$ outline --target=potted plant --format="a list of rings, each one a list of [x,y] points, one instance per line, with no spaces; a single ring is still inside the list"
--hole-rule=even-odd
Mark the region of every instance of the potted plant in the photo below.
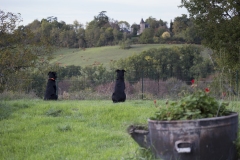
[[[217,160],[221,159],[228,160],[237,160],[237,152],[235,142],[237,138],[238,124],[238,114],[227,109],[228,103],[218,100],[210,96],[210,89],[205,87],[205,90],[198,90],[194,80],[192,80],[192,87],[194,91],[193,93],[186,95],[178,101],[174,102],[167,102],[165,106],[157,106],[156,101],[154,103],[158,109],[153,116],[148,119],[148,134],[144,136],[149,137],[149,145],[156,158],[160,158],[164,160],[170,160],[168,159],[177,160]]]

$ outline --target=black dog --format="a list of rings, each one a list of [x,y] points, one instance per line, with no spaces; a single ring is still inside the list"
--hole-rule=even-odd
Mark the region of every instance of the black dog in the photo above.
[[[115,85],[114,93],[112,95],[112,100],[114,103],[121,102],[125,102],[126,98],[126,95],[124,90],[125,90],[124,74],[124,72],[127,72],[124,70],[116,70],[117,74],[117,77]]]
[[[44,98],[44,100],[56,100],[58,99],[58,95],[56,93],[57,89],[56,85],[56,81],[55,81],[57,77],[57,76],[56,72],[49,72],[48,74],[49,78],[47,84],[46,90]]]

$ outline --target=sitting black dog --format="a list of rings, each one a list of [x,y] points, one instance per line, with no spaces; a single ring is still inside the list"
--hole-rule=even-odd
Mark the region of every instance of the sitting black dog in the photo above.
[[[46,90],[44,98],[44,100],[56,100],[58,99],[58,95],[56,93],[57,89],[56,85],[56,81],[55,81],[57,77],[57,76],[56,72],[49,72],[48,74],[49,78],[47,84]]]
[[[120,69],[116,70],[117,74],[117,77],[115,85],[114,92],[112,95],[112,100],[114,103],[121,102],[125,102],[126,99],[125,88],[124,76],[124,72],[127,72],[124,70],[118,70]]]

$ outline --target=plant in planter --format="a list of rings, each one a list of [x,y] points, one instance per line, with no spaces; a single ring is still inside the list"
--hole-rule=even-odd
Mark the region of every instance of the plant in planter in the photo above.
[[[192,80],[192,87],[195,91],[193,93],[183,97],[183,98],[178,101],[165,104],[167,105],[165,106],[160,106],[158,111],[155,114],[155,116],[150,118],[152,120],[162,120],[160,121],[168,120],[166,121],[175,120],[189,120],[207,118],[217,117],[229,115],[231,111],[227,109],[228,103],[222,102],[224,101],[219,101],[209,95],[210,91],[209,88],[205,88],[205,91],[198,89],[196,84],[194,84],[194,80]]]
[[[197,90],[197,86],[192,79],[192,87],[194,92],[185,96],[178,101],[174,102],[167,102],[165,106],[157,106],[156,101],[153,103],[160,109],[155,112],[154,116],[148,119],[148,134],[144,136],[149,137],[149,144],[152,151],[156,158],[160,158],[164,160],[172,159],[183,160],[215,160],[224,159],[233,160],[237,159],[237,154],[235,142],[237,138],[238,124],[238,114],[227,109],[228,103],[221,101],[219,101],[209,95],[209,87],[204,90]]]

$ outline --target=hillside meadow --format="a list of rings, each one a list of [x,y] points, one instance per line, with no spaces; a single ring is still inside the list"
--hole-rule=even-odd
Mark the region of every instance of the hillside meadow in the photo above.
[[[107,68],[108,68],[110,64],[111,61],[122,59],[126,58],[135,54],[139,54],[144,51],[146,51],[152,48],[171,47],[177,46],[180,47],[184,45],[185,44],[138,44],[134,45],[131,45],[131,49],[120,49],[119,45],[113,46],[106,46],[102,47],[86,48],[85,50],[81,49],[77,49],[61,48],[54,52],[53,57],[54,57],[51,61],[52,64],[58,64],[61,66],[65,66],[72,65],[86,67],[84,66],[104,64],[102,65]],[[203,54],[203,55],[208,58],[207,52],[209,51],[205,50],[204,49]]]

